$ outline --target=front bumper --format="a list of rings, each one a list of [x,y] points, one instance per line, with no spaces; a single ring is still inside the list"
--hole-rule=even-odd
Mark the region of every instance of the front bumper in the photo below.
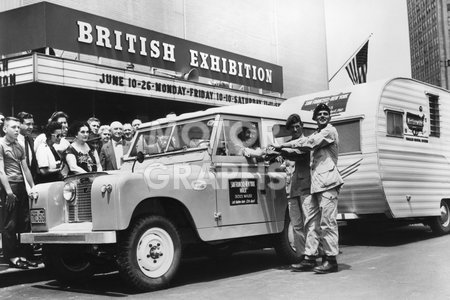
[[[64,233],[60,232],[30,233],[22,233],[20,236],[21,243],[26,244],[40,243],[41,244],[107,244],[116,243],[116,231],[100,231],[98,232],[68,232]]]
[[[116,231],[92,231],[92,223],[88,222],[71,224],[66,223],[53,227],[50,231],[42,232],[21,233],[20,236],[21,243],[26,244],[36,243],[47,244],[105,244],[116,243],[117,240],[116,235]]]

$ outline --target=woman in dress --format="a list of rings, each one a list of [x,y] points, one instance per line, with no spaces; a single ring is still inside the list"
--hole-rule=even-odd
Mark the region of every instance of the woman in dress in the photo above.
[[[36,157],[39,169],[37,176],[37,182],[42,183],[62,180],[63,177],[61,172],[64,166],[64,165],[60,156],[55,149],[54,146],[60,143],[62,136],[62,126],[59,122],[52,121],[45,127],[44,132],[46,138],[45,142],[41,143],[38,147],[36,153]]]
[[[102,171],[102,168],[100,164],[100,160],[97,151],[87,143],[89,136],[90,131],[89,126],[87,122],[75,122],[70,128],[68,134],[75,137],[74,140],[66,151],[66,160],[70,170],[69,175],[84,173],[89,172],[93,172]]]

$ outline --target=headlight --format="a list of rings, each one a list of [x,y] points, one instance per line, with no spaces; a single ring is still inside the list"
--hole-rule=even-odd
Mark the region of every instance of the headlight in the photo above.
[[[70,182],[65,184],[63,190],[63,197],[66,201],[71,202],[75,200],[76,192],[76,186],[74,182]]]

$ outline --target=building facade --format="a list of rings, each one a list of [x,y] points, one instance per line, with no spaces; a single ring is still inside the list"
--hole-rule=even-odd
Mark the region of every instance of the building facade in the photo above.
[[[448,11],[450,7],[450,0],[407,0],[409,27],[411,58],[411,65],[412,77],[422,81],[449,89],[450,87],[450,69],[450,51],[449,39],[450,35],[449,28],[449,16]]]
[[[323,1],[311,0],[298,1],[272,0],[225,1],[215,0],[150,0],[121,1],[55,0],[46,1],[28,0],[5,0],[0,2],[0,53],[2,60],[0,67],[0,111],[11,116],[22,110],[34,113],[37,124],[43,124],[54,110],[63,110],[69,114],[72,121],[96,116],[106,123],[116,120],[127,122],[136,117],[149,121],[173,112],[177,114],[215,106],[250,102],[277,106],[287,97],[328,89],[327,64],[324,6]]]

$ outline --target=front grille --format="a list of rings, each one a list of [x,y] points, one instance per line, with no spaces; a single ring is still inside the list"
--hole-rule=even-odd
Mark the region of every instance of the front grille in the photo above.
[[[75,176],[66,181],[72,181],[76,183],[76,195],[75,199],[72,203],[68,203],[68,223],[81,222],[88,222],[92,221],[91,200],[91,191],[92,183],[94,178],[102,173],[93,173],[88,175],[84,174],[82,177],[78,176]]]

